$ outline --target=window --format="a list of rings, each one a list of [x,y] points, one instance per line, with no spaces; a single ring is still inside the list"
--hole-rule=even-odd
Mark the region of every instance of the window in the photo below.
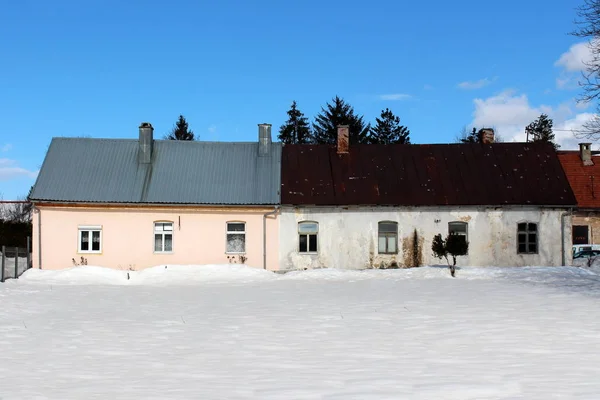
[[[154,252],[161,253],[172,252],[173,240],[173,222],[155,222],[154,227]]]
[[[245,222],[227,222],[226,247],[226,253],[245,253],[246,232],[245,231]]]
[[[102,238],[101,234],[102,230],[101,226],[80,226],[78,236],[78,253],[100,253],[102,248],[101,244]]]
[[[573,225],[572,232],[572,244],[576,245],[577,244],[588,244],[589,242],[589,229],[587,225]]]
[[[457,221],[453,222],[449,222],[448,227],[448,232],[449,234],[453,234],[461,236],[465,241],[466,242],[468,242],[468,223],[460,221]]]
[[[538,242],[537,240],[538,236],[537,223],[524,223],[518,223],[518,254],[537,254],[538,250]]]
[[[318,233],[318,222],[302,222],[298,224],[299,244],[299,253],[316,253],[318,249],[317,241]]]
[[[378,222],[378,254],[397,254],[398,232],[398,226],[397,222]]]

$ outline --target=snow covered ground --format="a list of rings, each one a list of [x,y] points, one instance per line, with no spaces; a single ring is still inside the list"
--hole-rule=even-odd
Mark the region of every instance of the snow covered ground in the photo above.
[[[368,271],[315,270],[281,275],[240,266],[163,266],[139,272],[118,271],[87,266],[61,271],[28,270],[20,279],[0,284],[0,396],[1,400],[24,399],[375,399],[599,399],[600,387],[600,274],[596,268],[461,268],[453,280],[445,268],[429,267],[408,270]]]

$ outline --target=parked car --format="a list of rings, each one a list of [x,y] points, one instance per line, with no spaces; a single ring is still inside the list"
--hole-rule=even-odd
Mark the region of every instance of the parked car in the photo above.
[[[572,253],[574,257],[576,253],[577,253],[581,251],[598,250],[600,250],[600,245],[596,244],[578,244],[572,246]]]
[[[574,254],[573,259],[595,257],[600,255],[600,250],[582,250]]]

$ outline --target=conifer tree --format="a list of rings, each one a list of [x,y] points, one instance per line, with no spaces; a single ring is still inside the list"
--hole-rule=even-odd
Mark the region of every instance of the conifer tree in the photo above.
[[[308,120],[303,113],[298,110],[296,101],[293,101],[291,107],[287,112],[289,118],[280,128],[278,138],[280,142],[287,144],[304,144],[312,142],[312,136]]]
[[[529,140],[535,142],[548,142],[552,144],[556,150],[561,146],[555,143],[555,136],[553,132],[553,120],[545,114],[541,114],[540,117],[528,125],[525,129]]]
[[[342,99],[336,96],[331,103],[327,103],[325,107],[322,107],[320,114],[316,116],[313,126],[313,137],[315,142],[319,144],[335,144],[337,141],[337,127],[340,125],[349,125],[349,138],[350,144],[369,143],[369,137],[370,125],[364,123],[362,116],[356,116],[352,107]]]
[[[400,119],[398,116],[394,115],[392,111],[387,108],[382,110],[380,118],[376,118],[376,125],[371,128],[370,137],[370,142],[378,144],[410,144],[409,132],[408,128],[400,124]]]
[[[480,143],[482,140],[481,130],[479,131],[474,127],[473,127],[471,132],[468,132],[465,127],[459,139],[460,143]]]
[[[177,122],[172,130],[169,134],[165,136],[166,139],[171,140],[182,140],[191,141],[195,140],[193,131],[190,130],[187,122],[184,116],[180,115]]]

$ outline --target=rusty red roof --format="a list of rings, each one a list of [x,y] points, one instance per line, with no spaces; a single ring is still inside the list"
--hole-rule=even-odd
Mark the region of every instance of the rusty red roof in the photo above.
[[[558,155],[560,161],[567,176],[567,178],[574,193],[579,207],[582,208],[600,208],[600,157],[593,156],[594,165],[584,166],[578,151],[560,151]]]
[[[481,144],[472,144],[386,145],[364,144],[351,145],[348,154],[337,154],[335,145],[285,145],[282,150],[281,202],[285,205],[392,205],[415,206],[458,205],[527,205],[572,206],[576,204],[575,198],[556,154],[551,145],[542,143],[507,143]]]

